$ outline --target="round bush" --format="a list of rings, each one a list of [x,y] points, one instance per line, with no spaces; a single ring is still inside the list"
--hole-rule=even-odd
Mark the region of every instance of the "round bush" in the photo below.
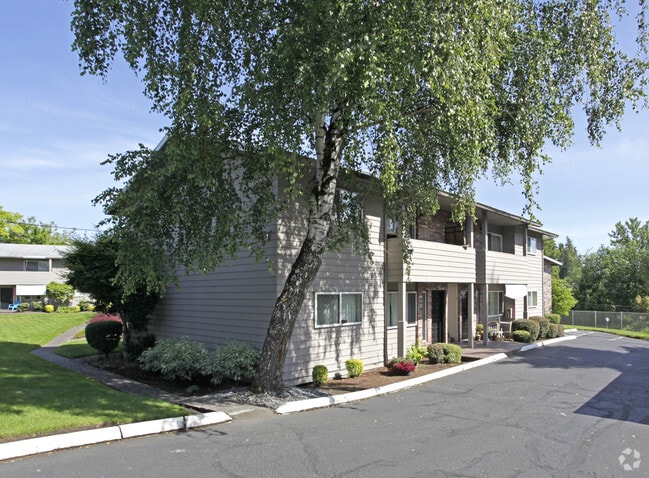
[[[54,306],[52,304],[48,304],[44,306],[44,310],[46,313],[50,313],[54,312]]]
[[[328,374],[328,368],[323,365],[315,365],[312,371],[312,375],[313,383],[317,386],[321,386],[327,384]]]
[[[538,323],[539,327],[539,333],[538,338],[543,338],[547,337],[549,325],[550,323],[548,319],[544,317],[538,316],[534,317],[531,317],[530,320],[532,320]]]
[[[407,359],[394,363],[390,369],[392,374],[397,375],[408,375],[412,372],[416,370],[416,365],[412,360]]]
[[[121,338],[123,326],[121,322],[111,321],[100,321],[90,323],[86,326],[85,331],[86,340],[90,346],[107,356],[111,352],[118,346]]]
[[[549,326],[547,336],[549,338],[556,338],[558,335],[558,325],[554,323],[550,323]]]
[[[561,324],[557,324],[558,329],[558,333],[557,337],[563,337],[565,334],[565,329],[563,325]]]
[[[538,322],[533,320],[523,319],[517,319],[512,322],[512,332],[519,330],[524,330],[529,332],[531,337],[531,343],[537,340],[539,336],[539,331],[540,331]]]
[[[432,364],[439,364],[444,362],[444,349],[443,344],[436,343],[434,344],[430,344],[427,349],[427,354],[429,358],[429,362]]]
[[[452,364],[460,364],[462,357],[462,350],[460,346],[454,344],[450,344],[446,343],[447,344],[443,344],[444,350],[444,362]]]
[[[513,332],[512,333],[512,339],[517,342],[527,343],[531,343],[534,342],[531,335],[529,331],[525,330],[517,330]]]
[[[551,323],[559,324],[561,320],[561,315],[559,314],[547,314],[546,317]]]
[[[253,381],[256,374],[257,367],[260,359],[260,352],[254,348],[252,344],[245,342],[240,343],[234,342],[229,342],[225,345],[219,346],[208,359],[207,364],[206,374],[211,376],[211,382],[214,384],[219,384],[226,380],[234,382],[242,382],[249,383]]]
[[[358,359],[350,359],[345,362],[345,364],[349,377],[351,378],[359,376],[363,373],[364,369],[364,364],[362,360]]]

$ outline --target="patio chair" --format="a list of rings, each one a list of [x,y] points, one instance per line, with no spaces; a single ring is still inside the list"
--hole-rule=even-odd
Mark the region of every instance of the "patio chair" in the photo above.
[[[17,311],[21,302],[19,301],[17,301],[8,305],[8,310],[10,310]]]

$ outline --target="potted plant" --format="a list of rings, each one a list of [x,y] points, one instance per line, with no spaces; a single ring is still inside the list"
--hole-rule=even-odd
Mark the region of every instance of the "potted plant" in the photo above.
[[[482,340],[483,338],[484,328],[483,324],[478,323],[476,327],[476,334],[475,339],[478,340]]]

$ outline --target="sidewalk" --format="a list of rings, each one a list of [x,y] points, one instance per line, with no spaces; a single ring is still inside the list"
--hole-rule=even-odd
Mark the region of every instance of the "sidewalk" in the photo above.
[[[140,436],[193,428],[231,421],[235,417],[246,415],[251,418],[271,415],[273,411],[265,408],[223,400],[218,394],[205,397],[182,397],[120,376],[107,371],[86,365],[78,361],[58,356],[53,352],[56,348],[73,338],[75,334],[86,326],[82,325],[72,329],[32,352],[45,360],[95,379],[109,386],[122,391],[147,396],[197,409],[208,410],[208,412],[185,416],[63,434],[4,443],[0,444],[0,461],[62,449],[118,440]],[[324,407],[365,399],[407,388],[484,365],[505,359],[512,352],[523,351],[577,338],[575,334],[560,338],[539,342],[525,346],[514,342],[490,342],[488,346],[475,344],[473,348],[463,346],[463,356],[475,358],[476,360],[435,373],[381,387],[344,394],[300,400],[286,403],[276,408],[273,413],[284,414]]]

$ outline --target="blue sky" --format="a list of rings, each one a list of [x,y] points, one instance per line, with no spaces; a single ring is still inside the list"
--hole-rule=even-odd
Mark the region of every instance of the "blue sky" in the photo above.
[[[71,51],[72,34],[69,27],[72,2],[61,0],[1,0],[0,6],[0,204],[4,209],[63,227],[91,230],[104,217],[99,207],[92,207],[91,200],[105,189],[113,185],[110,167],[99,165],[108,155],[136,148],[139,143],[154,147],[162,137],[160,129],[166,124],[164,118],[150,113],[150,103],[142,94],[142,85],[132,72],[122,65],[116,65],[105,82],[98,78],[80,75],[76,54]],[[608,234],[617,222],[636,216],[643,222],[649,219],[649,112],[637,113],[629,112],[623,121],[621,134],[612,128],[599,149],[589,145],[581,128],[577,131],[574,146],[565,152],[551,151],[553,161],[538,178],[540,210],[534,213],[546,229],[558,233],[560,243],[570,236],[580,253],[595,251],[600,245],[609,243]],[[520,215],[524,205],[520,185],[498,186],[487,180],[479,182],[477,201]]]

